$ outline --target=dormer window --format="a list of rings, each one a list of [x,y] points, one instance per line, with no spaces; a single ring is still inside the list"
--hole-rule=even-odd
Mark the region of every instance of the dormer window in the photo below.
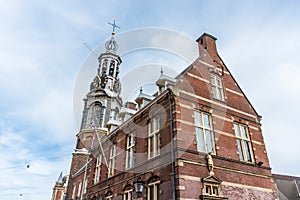
[[[222,80],[220,77],[213,75],[211,76],[211,80],[212,90],[213,98],[216,99],[223,101],[224,101],[224,93],[223,89]]]
[[[200,199],[203,200],[208,200],[215,199],[222,200],[226,200],[229,198],[224,197],[221,192],[221,180],[214,176],[208,176],[210,177],[203,178],[202,181],[203,186],[202,190],[202,194],[200,195]]]

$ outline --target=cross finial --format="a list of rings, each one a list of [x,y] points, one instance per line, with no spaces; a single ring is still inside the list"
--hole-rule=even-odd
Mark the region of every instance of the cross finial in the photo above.
[[[113,23],[108,22],[108,24],[112,26],[113,28],[112,35],[115,35],[115,28],[120,28],[120,27],[116,25],[115,20],[116,22],[116,18],[113,18]]]

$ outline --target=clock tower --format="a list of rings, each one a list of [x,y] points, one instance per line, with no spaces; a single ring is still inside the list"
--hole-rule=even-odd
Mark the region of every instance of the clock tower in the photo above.
[[[106,51],[100,54],[98,58],[99,65],[98,66],[96,75],[90,85],[90,89],[83,100],[84,100],[84,106],[79,134],[76,135],[77,141],[74,153],[72,155],[72,160],[70,170],[69,177],[73,176],[86,164],[89,159],[90,152],[87,150],[91,147],[95,129],[102,134],[107,134],[120,124],[119,113],[122,106],[122,98],[120,97],[121,89],[121,85],[119,77],[119,67],[122,62],[121,58],[116,52],[118,48],[118,45],[114,38],[115,33],[114,30],[117,26],[114,19],[114,24],[108,23],[113,26],[113,30],[111,38],[105,44]],[[66,199],[70,199],[70,191],[73,185],[72,178],[70,178],[66,195]]]
[[[117,42],[114,39],[114,31],[110,40],[106,42],[105,46],[106,48],[106,52],[101,54],[98,59],[99,63],[97,73],[94,79],[90,85],[90,90],[86,96],[84,100],[84,109],[82,118],[81,129],[91,129],[94,122],[97,128],[106,129],[108,121],[109,122],[115,125],[117,125],[119,121],[118,117],[120,109],[122,105],[122,100],[120,96],[121,90],[121,84],[119,78],[119,67],[122,61],[120,57],[116,53],[118,46]]]

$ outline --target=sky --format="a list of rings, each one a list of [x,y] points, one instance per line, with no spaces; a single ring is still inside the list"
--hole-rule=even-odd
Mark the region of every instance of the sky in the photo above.
[[[8,1],[0,0],[0,151],[0,200],[22,199],[41,200],[50,199],[53,186],[61,171],[67,175],[79,127],[77,112],[81,112],[80,102],[83,97],[78,94],[78,81],[84,67],[92,57],[91,49],[98,54],[101,53],[101,46],[110,37],[111,27],[107,24],[116,16],[119,27],[117,33],[121,36],[129,32],[152,27],[182,34],[194,41],[204,32],[211,34],[218,38],[217,42],[218,52],[241,87],[262,118],[262,128],[265,142],[273,173],[278,173],[296,176],[300,176],[300,163],[298,135],[300,86],[300,67],[298,63],[300,44],[300,1],[256,1],[215,0],[209,1],[198,0],[180,1],[150,1],[142,0],[112,1],[94,0],[86,1],[70,0],[60,1],[16,0]],[[122,57],[124,69],[121,75],[125,78],[132,66],[146,67],[150,63],[155,65],[159,74],[159,66],[165,66],[171,74],[178,73],[187,66],[185,61],[156,49],[144,49],[127,53]],[[90,78],[96,74],[97,63],[96,57],[90,66]],[[139,86],[129,91],[130,95],[134,95]],[[138,41],[134,38],[126,42],[133,43]],[[89,84],[80,90],[87,91]]]

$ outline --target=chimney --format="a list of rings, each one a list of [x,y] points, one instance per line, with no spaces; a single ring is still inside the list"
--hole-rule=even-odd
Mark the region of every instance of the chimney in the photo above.
[[[125,107],[133,110],[136,110],[136,104],[132,102],[126,102],[125,105]]]
[[[216,45],[216,42],[214,42],[218,39],[216,38],[210,34],[204,33],[195,41],[198,42],[199,50],[199,55],[200,55],[204,52],[208,52],[209,55],[214,59],[218,57]]]

